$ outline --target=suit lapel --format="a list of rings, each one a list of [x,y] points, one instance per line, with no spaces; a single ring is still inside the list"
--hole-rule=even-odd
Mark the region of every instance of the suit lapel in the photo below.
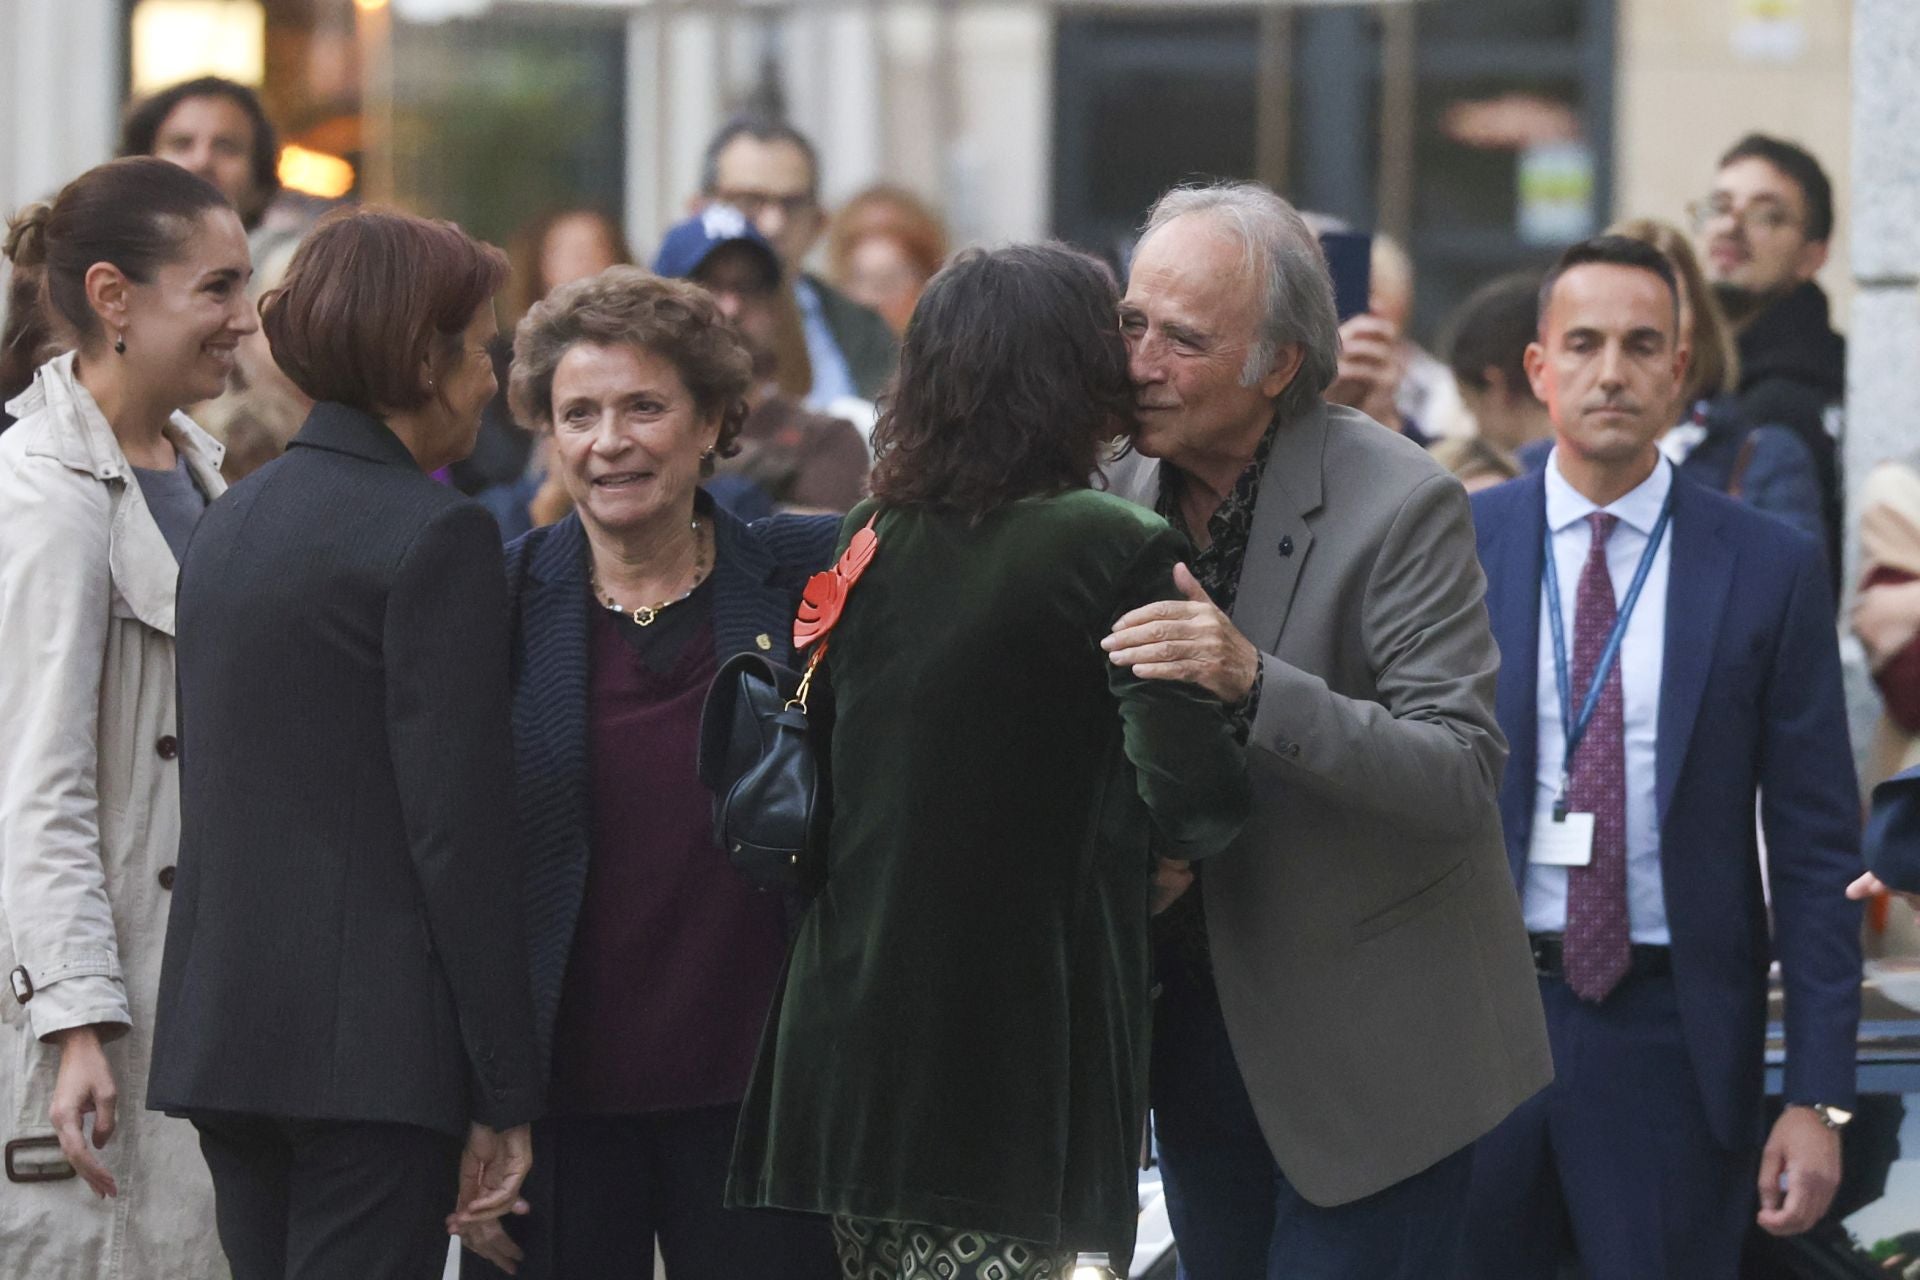
[[[1545,490],[1543,473],[1536,472],[1514,483],[1522,488],[1516,499],[1514,517],[1499,524],[1482,552],[1488,583],[1488,610],[1501,661],[1497,692],[1497,717],[1509,737],[1509,757],[1500,796],[1510,866],[1517,884],[1522,881],[1531,833],[1534,779],[1538,756],[1538,654],[1545,529]]]
[[[1324,454],[1330,424],[1325,403],[1317,403],[1309,413],[1278,428],[1261,480],[1239,579],[1233,617],[1236,627],[1262,650],[1277,653],[1301,573],[1314,540],[1307,517],[1322,506]]]
[[[1656,749],[1656,803],[1659,823],[1664,823],[1695,724],[1710,671],[1720,621],[1730,590],[1736,554],[1722,531],[1720,515],[1693,485],[1675,474],[1668,593]]]

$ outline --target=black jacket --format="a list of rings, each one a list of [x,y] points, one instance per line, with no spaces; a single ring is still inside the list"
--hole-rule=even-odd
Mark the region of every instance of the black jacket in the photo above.
[[[1817,283],[1806,281],[1755,316],[1739,333],[1740,380],[1737,395],[1741,417],[1750,424],[1778,424],[1792,429],[1808,447],[1817,466],[1827,526],[1830,568],[1837,567],[1841,535],[1842,498],[1837,439],[1827,428],[1827,411],[1841,403],[1845,392],[1846,341],[1830,327],[1828,299]]]
[[[459,1135],[472,1120],[503,1128],[532,1119],[538,1093],[512,815],[507,602],[498,532],[488,514],[422,474],[400,441],[377,419],[336,404],[319,404],[284,456],[236,486],[200,521],[181,572],[178,612],[183,831],[160,989],[148,1105],[161,1110],[415,1124]]]

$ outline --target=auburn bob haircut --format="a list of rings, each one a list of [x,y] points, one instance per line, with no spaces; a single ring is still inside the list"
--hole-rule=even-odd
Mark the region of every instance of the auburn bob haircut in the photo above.
[[[461,358],[464,332],[509,277],[509,263],[503,251],[474,239],[452,223],[384,211],[347,209],[323,218],[297,250],[281,286],[261,299],[262,323],[276,363],[305,394],[317,401],[332,401],[370,413],[416,410],[429,402],[444,370]]]

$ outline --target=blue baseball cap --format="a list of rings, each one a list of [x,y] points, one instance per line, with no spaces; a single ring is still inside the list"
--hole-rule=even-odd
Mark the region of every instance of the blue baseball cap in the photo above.
[[[676,224],[667,231],[654,258],[653,269],[657,275],[678,278],[690,278],[716,250],[731,244],[746,244],[762,256],[771,282],[777,283],[782,272],[780,259],[770,243],[736,207],[713,203],[694,216]]]

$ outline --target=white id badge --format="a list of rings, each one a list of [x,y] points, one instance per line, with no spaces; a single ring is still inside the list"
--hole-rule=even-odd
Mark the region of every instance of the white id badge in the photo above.
[[[1556,821],[1552,805],[1547,805],[1537,811],[1532,831],[1529,861],[1534,864],[1549,866],[1584,867],[1591,863],[1595,818],[1593,813],[1569,812],[1562,820]]]

